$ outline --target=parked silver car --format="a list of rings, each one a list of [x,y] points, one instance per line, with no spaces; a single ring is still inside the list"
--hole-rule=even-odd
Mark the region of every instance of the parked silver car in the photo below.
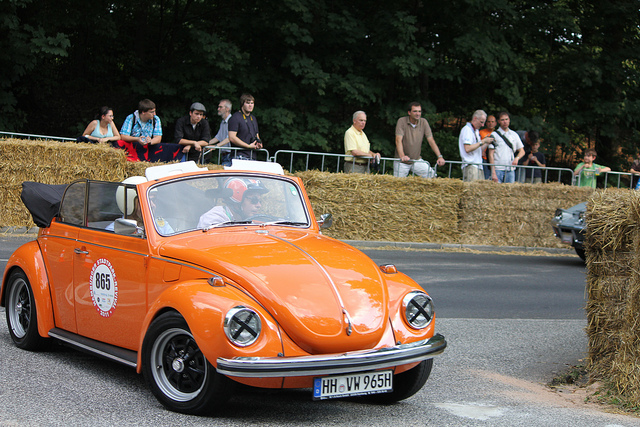
[[[585,261],[585,253],[583,243],[586,226],[585,220],[586,202],[584,202],[567,209],[557,209],[554,217],[552,221],[552,226],[555,236],[559,238],[564,242],[573,246],[577,254]]]

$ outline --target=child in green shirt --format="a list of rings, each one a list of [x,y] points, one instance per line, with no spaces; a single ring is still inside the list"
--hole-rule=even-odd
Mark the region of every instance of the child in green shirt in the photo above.
[[[583,187],[589,187],[596,188],[596,177],[603,172],[611,171],[611,168],[593,163],[597,154],[594,149],[587,149],[584,153],[584,161],[578,164],[574,172],[574,176],[579,176],[578,186]]]

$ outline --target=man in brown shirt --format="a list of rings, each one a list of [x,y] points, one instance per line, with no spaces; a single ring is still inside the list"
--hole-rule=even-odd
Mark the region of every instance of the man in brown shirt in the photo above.
[[[410,171],[417,175],[427,178],[435,177],[435,171],[421,158],[422,141],[426,138],[431,148],[438,158],[437,163],[438,166],[443,166],[445,161],[434,139],[429,125],[426,119],[421,117],[422,112],[420,103],[416,102],[412,102],[409,106],[408,111],[408,116],[402,117],[397,122],[395,133],[395,143],[396,147],[395,158],[400,160],[394,161],[394,176],[399,177],[404,177],[408,175]]]

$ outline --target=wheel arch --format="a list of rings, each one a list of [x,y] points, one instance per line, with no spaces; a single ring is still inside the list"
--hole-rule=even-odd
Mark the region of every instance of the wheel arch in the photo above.
[[[3,276],[2,287],[0,290],[0,306],[5,307],[6,303],[6,289],[9,279],[14,272],[20,270],[26,275],[33,293],[37,318],[39,335],[43,337],[48,337],[48,333],[55,325],[49,280],[43,256],[38,243],[34,240],[19,247],[10,257]]]
[[[243,295],[231,286],[213,287],[203,280],[189,280],[175,285],[164,290],[160,295],[151,305],[143,322],[139,338],[137,368],[139,374],[142,369],[142,348],[150,326],[153,321],[161,315],[168,312],[174,312],[183,317],[202,351],[206,354],[211,354],[217,349],[228,348],[230,345],[223,331],[224,318],[228,310],[240,302],[239,295]],[[217,358],[208,358],[210,363],[215,366]]]

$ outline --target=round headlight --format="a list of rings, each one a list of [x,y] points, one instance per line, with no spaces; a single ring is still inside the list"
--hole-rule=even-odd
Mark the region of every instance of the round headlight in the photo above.
[[[261,321],[259,315],[254,311],[248,308],[242,306],[238,306],[231,309],[227,314],[225,318],[224,327],[225,334],[232,343],[238,346],[243,347],[250,345],[256,341],[260,334],[261,330]]]
[[[421,329],[426,327],[431,323],[434,312],[432,300],[427,294],[419,291],[413,291],[406,295],[403,300],[403,310],[405,318],[409,325],[417,329]]]
[[[554,218],[557,221],[561,221],[563,217],[563,212],[565,212],[561,209],[559,208],[555,211]]]

